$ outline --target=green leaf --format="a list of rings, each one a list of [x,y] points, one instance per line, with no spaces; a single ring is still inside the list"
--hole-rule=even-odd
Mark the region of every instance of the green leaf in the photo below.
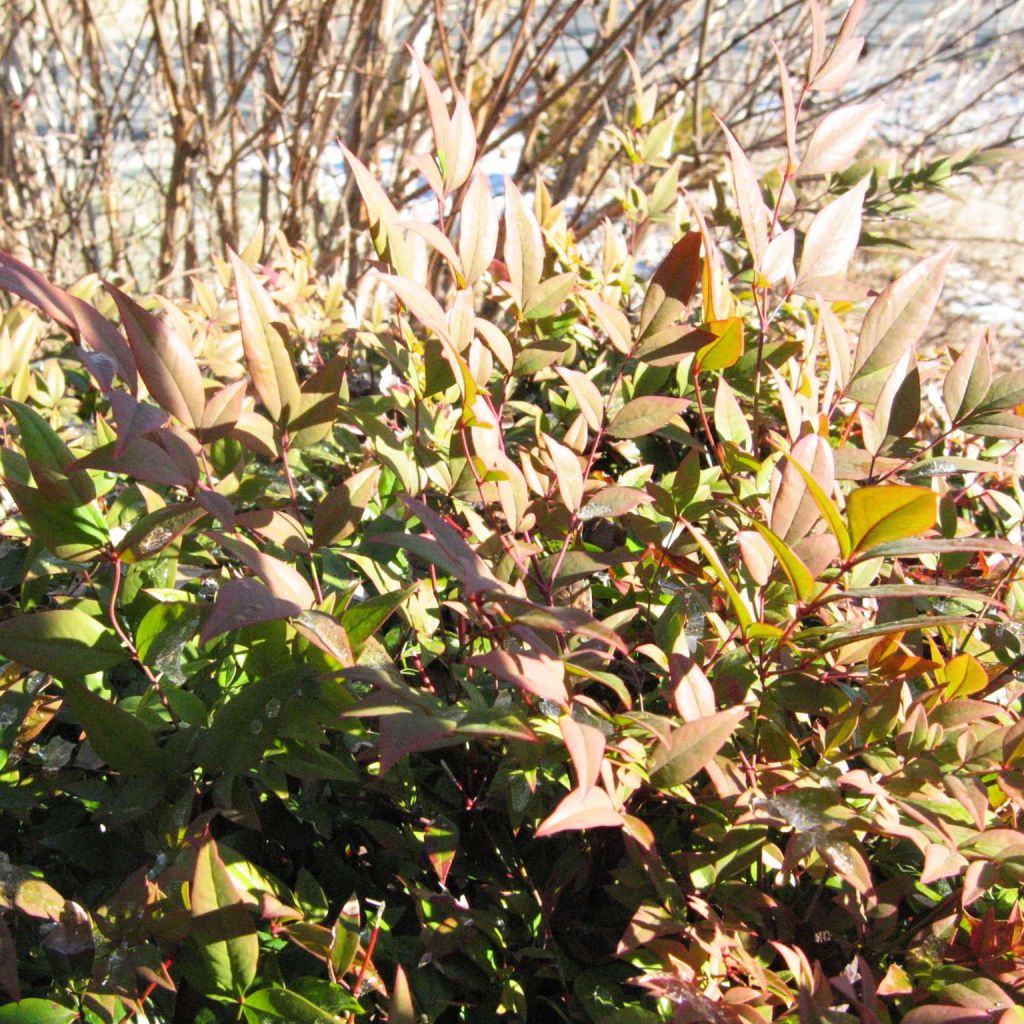
[[[118,544],[116,549],[123,562],[129,564],[152,558],[180,537],[192,526],[207,515],[206,511],[194,501],[166,506],[144,515],[131,527]]]
[[[336,977],[343,977],[352,965],[358,950],[360,938],[360,905],[357,895],[353,894],[342,906],[337,919],[332,927],[331,958]]]
[[[304,977],[292,980],[290,991],[298,994],[324,1011],[338,1015],[352,1011],[361,1014],[362,1008],[359,1002],[339,984],[323,978]],[[335,975],[340,977],[343,972],[339,972]]]
[[[722,585],[727,594],[735,612],[741,628],[745,629],[753,623],[753,615],[734,584],[719,556],[705,536],[695,525],[687,522],[685,525],[692,535],[709,563],[712,573]]]
[[[264,1024],[268,1021],[284,1021],[288,1024],[337,1024],[339,1018],[327,1012],[297,993],[288,989],[275,987],[262,989],[246,997],[242,1007],[247,1018],[252,1024]],[[345,1008],[357,1012],[362,1009],[359,1003],[350,997],[350,1005]]]
[[[0,622],[0,654],[25,667],[49,674],[59,679],[75,678],[106,669],[129,660],[129,656],[113,634],[92,617],[77,609],[69,608],[21,615]]]
[[[127,775],[142,776],[157,771],[161,763],[161,754],[154,737],[142,721],[123,709],[89,690],[79,681],[67,681],[65,685],[68,705],[83,729],[96,754],[114,769]]]
[[[981,404],[988,392],[992,381],[991,361],[987,339],[984,333],[969,342],[961,352],[943,381],[943,402],[951,422],[956,423],[965,418]]]
[[[778,536],[755,520],[751,523],[768,544],[778,560],[790,582],[798,598],[802,601],[806,601],[813,589],[814,579],[807,567],[801,560]]]
[[[1024,403],[1024,370],[1016,370],[996,376],[981,403],[975,411],[979,413],[986,413],[1010,410]]]
[[[539,320],[552,316],[559,312],[575,286],[577,276],[573,273],[564,273],[548,279],[539,284],[532,294],[523,312],[526,319]]]
[[[97,507],[92,503],[72,508],[54,501],[40,490],[27,486],[8,477],[4,483],[30,528],[33,538],[39,541],[60,558],[77,561],[86,561],[96,559],[109,540],[107,527]]]
[[[847,498],[847,512],[853,551],[861,551],[889,541],[901,540],[925,533],[935,525],[938,515],[938,494],[926,488],[894,485],[879,485],[855,489]]]
[[[20,444],[38,485],[53,498],[54,487],[67,493],[62,495],[63,503],[71,505],[85,505],[96,497],[95,487],[87,472],[82,470],[68,472],[68,467],[74,460],[74,456],[59,436],[42,416],[29,406],[11,399],[0,398],[0,403],[10,409],[16,420],[20,434]]]
[[[658,396],[645,396],[628,401],[612,419],[608,427],[608,433],[613,437],[627,439],[641,437],[655,432],[668,424],[687,407],[688,403],[686,399]]]
[[[135,641],[140,660],[159,671],[170,674],[179,684],[184,679],[180,671],[180,658],[183,647],[197,636],[206,608],[188,601],[175,601],[158,602],[145,614],[136,631]]]
[[[255,978],[259,953],[259,942],[253,917],[246,908],[219,854],[215,843],[211,838],[198,851],[190,891],[190,902],[193,928],[192,937],[201,966],[199,973],[200,990],[207,994],[217,993],[241,997]]]
[[[731,736],[748,712],[747,708],[739,706],[685,723],[672,732],[667,743],[659,744],[650,760],[649,767],[653,783],[660,788],[672,788],[685,782],[697,774],[708,763]]]
[[[308,670],[292,669],[251,681],[215,713],[211,727],[203,736],[199,748],[199,763],[212,770],[221,770],[231,774],[240,774],[258,765],[264,753],[274,742],[286,711],[309,676]]]
[[[410,594],[410,587],[402,590],[376,595],[356,604],[349,606],[341,616],[341,621],[353,650],[357,657],[367,639],[373,635]]]
[[[78,1012],[49,999],[35,998],[27,998],[0,1007],[0,1024],[63,1024],[80,1019]]]
[[[913,539],[890,541],[867,550],[860,556],[860,560],[876,557],[897,557],[914,556],[922,554],[955,554],[975,552],[996,552],[1008,555],[1014,558],[1024,558],[1024,546],[1001,538],[978,537]]]

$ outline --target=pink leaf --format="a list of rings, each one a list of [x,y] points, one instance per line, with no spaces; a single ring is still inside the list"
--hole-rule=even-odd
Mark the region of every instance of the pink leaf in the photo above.
[[[596,783],[599,776],[606,743],[604,735],[595,727],[578,722],[568,714],[562,716],[559,721],[561,732],[577,775],[578,789],[585,791],[590,790]]]
[[[303,576],[292,566],[259,550],[246,542],[230,537],[218,531],[210,530],[209,534],[225,549],[245,564],[262,579],[274,596],[297,605],[300,610],[312,607],[315,602],[315,595]]]
[[[797,172],[801,176],[812,176],[843,170],[851,164],[866,140],[884,105],[880,102],[847,105],[829,113],[817,126],[810,140],[803,160]]]
[[[292,602],[276,598],[265,586],[253,579],[233,579],[223,584],[218,593],[213,608],[200,633],[200,642],[205,644],[215,637],[232,630],[269,621],[289,618],[300,613],[303,609]]]
[[[458,246],[463,272],[467,285],[472,286],[485,273],[495,255],[499,232],[499,222],[488,180],[482,172],[476,171],[463,197],[460,209],[459,235]]]
[[[240,380],[228,384],[211,394],[207,399],[202,418],[201,428],[196,435],[206,444],[228,435],[234,427],[242,413],[246,389],[246,381]]]
[[[507,177],[505,183],[505,197],[506,201],[504,257],[509,276],[510,294],[520,310],[525,310],[541,280],[544,260],[544,245],[539,225],[515,184]]]
[[[496,649],[485,654],[475,655],[468,660],[470,664],[487,670],[500,679],[532,693],[541,698],[563,706],[568,705],[568,693],[565,682],[565,671],[562,662],[543,654],[517,653]]]
[[[448,338],[447,321],[442,307],[428,290],[417,282],[395,275],[381,275],[381,281],[389,287],[400,301],[416,318],[424,326],[442,338]]]
[[[862,207],[870,176],[865,176],[857,185],[819,211],[812,220],[805,237],[797,280],[797,290],[810,281],[821,278],[829,278],[843,273],[856,249],[860,234]]]
[[[622,816],[616,811],[608,794],[603,788],[594,787],[585,791],[577,789],[567,795],[537,829],[535,836],[539,838],[563,831],[602,827],[622,827],[623,823]]]
[[[763,199],[758,178],[749,159],[732,133],[722,121],[716,118],[725,135],[729,150],[733,187],[744,235],[756,268],[761,266],[768,244],[768,227],[770,215]]]

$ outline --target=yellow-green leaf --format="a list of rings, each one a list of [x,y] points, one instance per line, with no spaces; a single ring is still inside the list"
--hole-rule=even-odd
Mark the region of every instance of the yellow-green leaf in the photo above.
[[[46,673],[60,679],[74,678],[104,670],[128,660],[128,655],[113,634],[91,616],[77,609],[67,608],[21,615],[0,621],[0,655],[27,668]]]
[[[241,997],[255,978],[259,952],[259,942],[253,917],[246,908],[219,854],[215,842],[211,839],[199,848],[190,891],[190,900],[193,923],[192,937],[198,957],[200,991]]]
[[[847,500],[847,511],[853,551],[862,551],[886,542],[914,537],[925,533],[936,524],[938,513],[938,494],[926,488],[894,485],[880,485],[859,488],[851,492]]]

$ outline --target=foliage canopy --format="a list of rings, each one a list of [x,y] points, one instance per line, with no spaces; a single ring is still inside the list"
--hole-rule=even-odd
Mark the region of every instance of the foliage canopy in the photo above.
[[[812,1],[812,50],[801,82],[781,64],[782,166],[760,175],[728,128],[729,176],[712,210],[684,192],[672,166],[648,193],[632,182],[597,251],[579,246],[540,178],[531,199],[507,181],[502,211],[477,167],[473,118],[421,65],[435,148],[417,164],[439,211],[431,223],[406,218],[354,154],[347,157],[368,213],[381,300],[356,323],[339,282],[316,280],[303,253],[283,246],[261,263],[262,237],[196,282],[193,302],[137,301],[91,279],[66,292],[11,256],[0,256],[0,286],[18,298],[2,319],[3,482],[10,509],[0,559],[5,605],[0,631],[0,985],[10,998],[0,1022],[63,1021],[458,1021],[884,1022],[1019,1021],[1024,962],[1019,886],[1024,876],[1020,602],[1024,371],[992,377],[988,335],[934,359],[917,355],[952,253],[929,254],[875,295],[849,274],[866,228],[954,168],[948,163],[894,178],[859,156],[878,109],[843,106],[799,142],[801,108],[815,90],[839,90],[857,62],[859,3],[831,41]],[[615,137],[637,168],[659,149],[639,80],[636,111]],[[640,242],[657,228],[672,244],[652,274],[637,265]]]

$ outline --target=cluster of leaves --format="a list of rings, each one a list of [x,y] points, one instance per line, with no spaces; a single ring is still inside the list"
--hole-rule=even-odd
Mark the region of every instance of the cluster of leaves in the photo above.
[[[451,109],[423,67],[435,147],[417,166],[438,201],[434,223],[405,219],[363,165],[348,155],[370,218],[380,300],[359,319],[336,282],[314,282],[300,253],[258,265],[259,240],[221,266],[216,284],[196,282],[194,304],[137,303],[112,285],[64,291],[10,256],[0,256],[0,286],[18,298],[2,320],[4,525],[0,644],[0,984],[0,1022],[220,1021],[493,1020],[864,1024],[1017,1021],[1024,960],[1019,886],[1024,876],[1024,728],[1020,716],[1024,371],[993,378],[986,333],[940,363],[916,357],[952,253],[929,255],[876,295],[849,278],[873,177],[847,174],[878,110],[841,107],[800,142],[800,111],[813,90],[841,90],[861,51],[857,3],[831,43],[812,0],[810,57],[801,83],[779,62],[786,145],[781,168],[761,177],[728,129],[731,198],[711,225],[669,171],[650,196],[626,181],[623,224],[607,223],[600,252],[581,252],[540,180],[531,202],[508,182],[501,213],[476,162],[473,121],[461,96]],[[638,75],[637,117],[615,136],[639,166],[652,151]],[[668,227],[672,246],[643,289],[636,284],[639,246]],[[72,337],[55,342],[39,312]]]

